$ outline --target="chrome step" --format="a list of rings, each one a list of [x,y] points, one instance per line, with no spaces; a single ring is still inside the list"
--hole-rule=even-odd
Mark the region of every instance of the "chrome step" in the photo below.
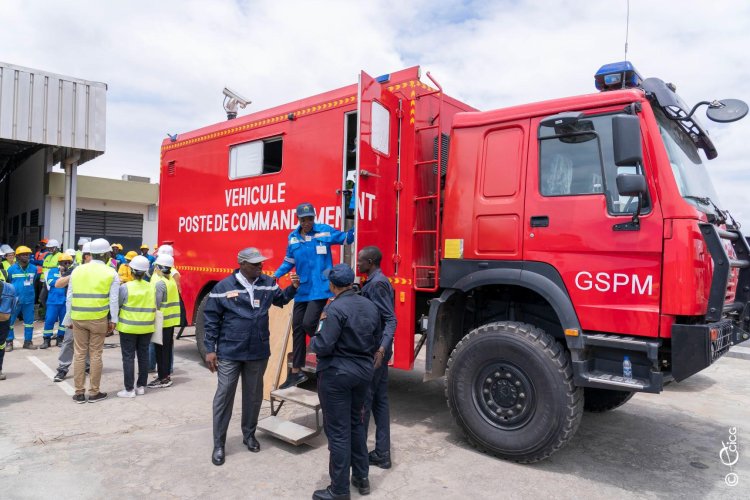
[[[257,428],[277,438],[294,445],[299,445],[316,436],[320,433],[321,428],[315,429],[300,425],[277,416],[270,416],[258,421]]]
[[[317,393],[309,390],[302,389],[296,386],[295,386],[284,389],[278,389],[271,392],[271,397],[276,400],[287,401],[295,403],[312,409],[318,411],[321,407],[319,398]]]

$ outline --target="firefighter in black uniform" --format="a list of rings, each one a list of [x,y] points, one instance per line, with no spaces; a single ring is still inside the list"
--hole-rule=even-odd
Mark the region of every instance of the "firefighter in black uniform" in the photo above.
[[[369,424],[370,412],[372,412],[376,427],[376,442],[375,449],[369,453],[369,464],[385,469],[391,468],[389,406],[387,389],[388,383],[388,363],[392,355],[392,345],[397,323],[394,307],[395,296],[393,288],[388,279],[383,273],[380,268],[382,253],[377,246],[367,246],[360,251],[357,258],[357,265],[360,273],[367,273],[367,279],[361,289],[361,295],[371,300],[376,306],[380,314],[380,326],[381,330],[378,343],[378,347],[374,355],[374,374],[366,400],[365,417],[365,430],[366,434]]]
[[[351,483],[363,496],[370,492],[368,476],[368,457],[364,419],[365,402],[374,371],[373,356],[378,347],[377,338],[380,331],[380,315],[375,305],[369,300],[355,293],[352,287],[355,275],[347,264],[339,264],[325,271],[329,286],[335,297],[325,308],[316,334],[310,342],[310,351],[317,353],[318,390],[324,417],[324,427],[329,443],[329,472],[332,482],[326,489],[314,491],[313,499],[349,499],[350,467],[352,472]]]

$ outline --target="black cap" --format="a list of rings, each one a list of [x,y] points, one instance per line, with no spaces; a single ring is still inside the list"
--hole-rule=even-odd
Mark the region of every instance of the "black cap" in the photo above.
[[[342,287],[350,285],[354,282],[355,275],[351,268],[347,264],[338,264],[324,271],[323,275],[330,280],[330,282],[339,287]]]

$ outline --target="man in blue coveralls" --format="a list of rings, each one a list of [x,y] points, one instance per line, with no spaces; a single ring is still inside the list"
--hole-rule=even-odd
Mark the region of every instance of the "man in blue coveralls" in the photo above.
[[[66,288],[58,288],[54,286],[61,276],[61,269],[64,274],[73,262],[73,257],[65,253],[61,253],[58,258],[57,267],[48,270],[46,278],[47,296],[47,304],[45,318],[45,323],[43,333],[43,343],[39,349],[46,349],[50,347],[52,338],[54,333],[54,328],[56,321],[58,324],[58,329],[55,338],[55,346],[59,346],[62,344],[66,329],[62,323],[66,313]]]
[[[323,272],[332,267],[331,247],[334,245],[351,244],[354,238],[353,228],[347,232],[342,232],[329,225],[314,223],[315,211],[311,203],[301,203],[296,210],[299,226],[288,235],[288,245],[284,261],[274,274],[274,278],[280,278],[295,268],[301,284],[295,298],[292,320],[293,328],[293,354],[291,374],[280,388],[284,389],[302,383],[309,378],[300,369],[305,366],[306,350],[306,335],[311,335],[315,332],[323,308],[332,294],[329,288],[329,282]]]
[[[16,250],[16,261],[8,270],[9,277],[19,299],[15,309],[10,319],[10,328],[5,352],[13,351],[14,325],[19,314],[23,315],[24,329],[23,349],[36,349],[32,342],[34,317],[35,289],[35,280],[37,276],[37,267],[29,263],[31,256],[31,249],[25,246],[19,246]]]

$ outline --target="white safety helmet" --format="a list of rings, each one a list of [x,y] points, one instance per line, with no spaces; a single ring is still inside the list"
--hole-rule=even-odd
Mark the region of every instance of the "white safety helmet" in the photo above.
[[[174,266],[174,258],[170,255],[166,254],[162,254],[160,253],[156,259],[155,264],[161,266],[170,267],[170,268]]]
[[[170,245],[166,245],[166,244],[160,246],[157,251],[158,256],[159,255],[163,255],[163,254],[171,256],[174,256],[174,250],[172,246]]]
[[[77,244],[79,246],[83,245],[91,241],[90,238],[86,237],[80,237]]]
[[[91,253],[91,244],[90,242],[86,242],[85,244],[84,242],[82,249],[82,253]]]
[[[9,245],[5,244],[4,243],[1,247],[0,245],[0,252],[2,255],[6,255],[11,253],[15,253],[15,252]]]
[[[148,271],[150,267],[150,261],[145,257],[140,255],[135,257],[130,261],[129,265],[132,270],[144,272]]]
[[[93,240],[90,244],[90,252],[93,254],[103,254],[111,252],[111,246],[107,240],[102,238]]]
[[[65,253],[75,259],[76,255],[76,250],[70,248],[65,250]]]
[[[48,248],[56,248],[60,247],[60,243],[58,240],[54,239],[49,239],[46,246]]]

